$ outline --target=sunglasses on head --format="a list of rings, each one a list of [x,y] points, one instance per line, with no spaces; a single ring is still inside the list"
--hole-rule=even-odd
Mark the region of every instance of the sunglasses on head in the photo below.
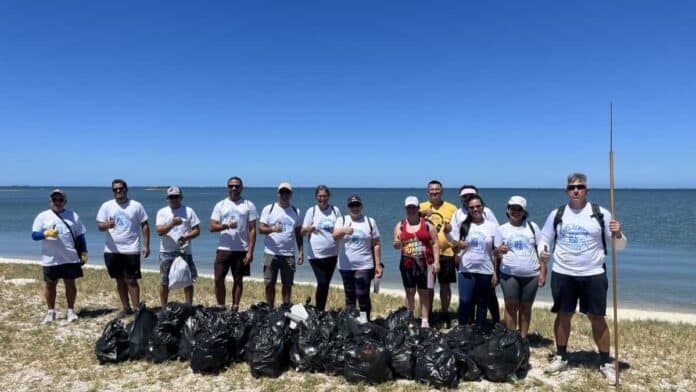
[[[567,191],[578,190],[583,190],[587,189],[587,186],[583,184],[578,184],[576,185],[568,185],[566,188]]]

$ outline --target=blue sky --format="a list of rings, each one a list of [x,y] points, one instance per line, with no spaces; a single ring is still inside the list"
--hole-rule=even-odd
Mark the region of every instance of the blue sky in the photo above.
[[[433,177],[452,187],[471,182],[484,187],[559,187],[570,171],[585,171],[594,187],[608,186],[608,101],[614,100],[616,185],[620,187],[695,187],[696,116],[696,3],[683,1],[528,1],[520,2],[302,1],[186,2],[0,1],[0,6],[0,155],[0,185],[108,185],[113,177],[125,177],[132,186],[176,183],[189,186],[222,185],[229,175],[241,175],[249,186],[273,185],[284,179],[308,187],[322,182],[332,186],[422,186]]]

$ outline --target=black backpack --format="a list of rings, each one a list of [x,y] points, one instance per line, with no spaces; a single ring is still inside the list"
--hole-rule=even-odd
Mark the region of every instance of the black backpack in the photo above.
[[[597,220],[598,224],[600,225],[603,250],[605,255],[607,255],[607,251],[606,240],[604,232],[605,228],[604,216],[601,211],[599,205],[595,203],[591,203],[592,214],[591,217]],[[563,205],[558,208],[554,218],[553,224],[554,230],[554,247],[558,234],[558,227],[562,222],[562,217],[565,211],[566,205]]]

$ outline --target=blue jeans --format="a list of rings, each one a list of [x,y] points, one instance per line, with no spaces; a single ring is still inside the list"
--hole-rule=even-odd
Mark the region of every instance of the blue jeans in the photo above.
[[[491,294],[491,284],[492,274],[485,274],[464,272],[460,272],[458,282],[459,295],[458,318],[459,324],[463,325],[467,323],[470,315],[476,305],[476,315],[475,320],[477,326],[484,326],[486,321],[487,307]]]

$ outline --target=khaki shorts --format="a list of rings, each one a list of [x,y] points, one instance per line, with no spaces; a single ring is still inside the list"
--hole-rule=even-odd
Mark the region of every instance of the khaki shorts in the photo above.
[[[293,285],[295,269],[295,257],[291,256],[264,254],[263,261],[263,272],[266,285],[271,284],[275,285],[279,270],[281,277],[281,283],[284,285]]]

